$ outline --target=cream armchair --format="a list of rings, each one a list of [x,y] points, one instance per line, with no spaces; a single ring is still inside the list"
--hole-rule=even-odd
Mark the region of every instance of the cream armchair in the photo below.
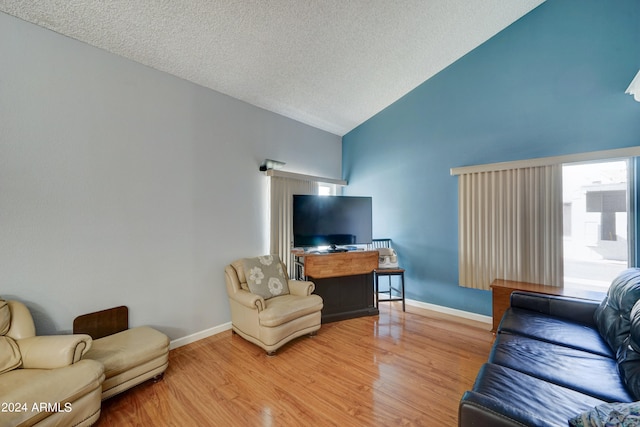
[[[91,346],[92,339],[87,335],[36,336],[32,317],[25,305],[16,301],[7,301],[0,299],[0,402],[3,406],[0,410],[0,426],[60,426],[64,425],[89,426],[96,422],[100,415],[101,401],[101,385],[104,379],[103,366],[99,362],[80,359]]]
[[[306,334],[315,335],[321,326],[321,313],[323,302],[320,296],[312,294],[315,286],[312,282],[305,281],[289,280],[284,265],[276,255],[272,256],[238,260],[225,267],[225,282],[230,304],[233,332],[264,349],[268,355],[274,355],[277,349],[292,340]],[[261,275],[254,267],[245,271],[248,261],[267,258],[273,260],[273,265],[279,267],[279,273],[284,283],[273,282],[266,270],[262,282],[268,284],[269,288],[278,294],[274,296],[264,292],[256,293],[250,284],[255,277]],[[289,290],[283,292],[281,284]]]

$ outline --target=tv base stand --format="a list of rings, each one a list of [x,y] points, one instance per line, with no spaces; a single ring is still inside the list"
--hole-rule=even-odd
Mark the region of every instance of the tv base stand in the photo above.
[[[374,303],[373,272],[378,266],[378,251],[353,251],[346,252],[315,254],[308,254],[301,252],[294,252],[296,278],[300,280],[309,280],[315,283],[315,293],[323,298],[322,322],[325,323],[359,317],[380,314]]]

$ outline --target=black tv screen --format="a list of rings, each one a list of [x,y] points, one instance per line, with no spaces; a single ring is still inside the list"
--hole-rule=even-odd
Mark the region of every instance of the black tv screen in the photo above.
[[[372,197],[336,196],[293,195],[293,230],[295,247],[309,247],[351,245],[372,243]]]

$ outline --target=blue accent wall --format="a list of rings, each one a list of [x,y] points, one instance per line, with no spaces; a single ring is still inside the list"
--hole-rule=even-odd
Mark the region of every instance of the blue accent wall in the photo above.
[[[486,315],[491,315],[491,292],[458,287],[457,224],[457,178],[450,175],[450,168],[462,166],[619,148],[640,145],[640,104],[623,93],[640,68],[640,0],[549,0],[343,137],[343,176],[349,183],[344,194],[373,196],[373,237],[390,237],[406,270],[407,298]]]

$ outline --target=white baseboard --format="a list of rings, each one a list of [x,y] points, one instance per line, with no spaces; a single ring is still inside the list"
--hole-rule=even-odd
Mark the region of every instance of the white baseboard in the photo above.
[[[492,324],[492,317],[465,311],[432,304],[414,300],[406,299],[405,302],[407,305],[431,311],[487,324],[491,330]],[[174,340],[170,341],[170,349],[174,349],[197,341],[214,335],[231,329],[232,325],[231,322],[229,322]]]
[[[406,299],[405,302],[408,305],[444,314],[462,318],[486,324],[492,327],[493,319],[491,316],[482,315],[475,313],[432,304],[414,300]]]
[[[231,329],[232,325],[231,321],[220,325],[183,337],[170,341],[170,349],[174,349],[197,341],[217,334]]]

